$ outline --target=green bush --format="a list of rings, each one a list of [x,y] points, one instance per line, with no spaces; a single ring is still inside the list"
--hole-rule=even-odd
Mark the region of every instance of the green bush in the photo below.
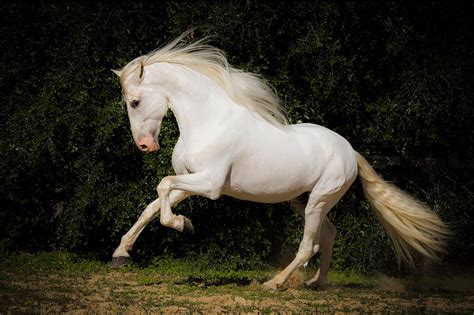
[[[2,97],[0,147],[0,196],[1,212],[0,247],[4,250],[65,250],[96,255],[106,259],[149,202],[156,198],[155,189],[161,178],[172,172],[170,156],[179,133],[173,116],[169,114],[161,131],[162,150],[156,155],[143,155],[136,149],[131,136],[117,78],[110,70],[120,68],[132,59],[156,48],[191,26],[200,26],[196,36],[215,35],[211,43],[227,52],[230,62],[235,66],[264,75],[276,88],[288,109],[290,121],[322,124],[340,133],[372,162],[378,156],[399,157],[399,166],[375,162],[376,169],[385,177],[433,206],[443,218],[456,224],[456,236],[450,245],[450,257],[466,263],[472,260],[472,174],[473,146],[472,117],[472,83],[467,69],[472,65],[472,51],[467,47],[473,34],[468,31],[467,5],[423,4],[417,5],[358,3],[331,4],[325,3],[260,3],[249,1],[245,3],[148,3],[94,4],[48,3],[27,4],[20,2],[2,3],[0,85]],[[186,236],[153,222],[145,230],[134,248],[133,258],[146,262],[161,254],[175,256],[206,255],[215,261],[234,262],[238,267],[255,266],[278,254],[282,247],[296,248],[302,233],[302,222],[288,204],[262,205],[225,198],[215,202],[202,198],[191,198],[178,207],[176,211],[191,217],[196,228],[195,237]],[[330,215],[340,230],[335,251],[334,266],[364,271],[391,270],[395,260],[389,241],[364,200],[359,186],[355,186]],[[456,160],[471,167],[461,171],[415,164],[414,159],[433,158],[441,161]]]

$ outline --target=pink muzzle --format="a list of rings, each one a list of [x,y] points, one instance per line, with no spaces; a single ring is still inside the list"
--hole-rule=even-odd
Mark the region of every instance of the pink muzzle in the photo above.
[[[160,148],[159,144],[155,141],[154,137],[150,134],[151,135],[146,135],[146,136],[138,140],[137,145],[141,151],[146,152],[153,152],[159,150]]]

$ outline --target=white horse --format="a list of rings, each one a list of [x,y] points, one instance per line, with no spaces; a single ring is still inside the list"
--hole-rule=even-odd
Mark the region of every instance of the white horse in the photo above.
[[[433,259],[438,259],[448,232],[447,226],[431,211],[413,198],[382,180],[363,157],[341,136],[321,126],[310,124],[289,125],[278,98],[272,88],[260,76],[238,70],[229,65],[222,51],[199,41],[189,44],[183,44],[184,33],[165,47],[131,61],[122,69],[114,72],[119,76],[135,142],[142,152],[152,152],[160,149],[158,138],[163,118],[169,109],[173,111],[179,127],[180,135],[173,152],[172,163],[176,174],[162,179],[157,188],[159,198],[148,205],[132,228],[121,239],[121,243],[113,254],[112,267],[121,267],[129,258],[129,252],[140,233],[151,220],[159,216],[162,225],[184,232],[194,232],[191,221],[184,216],[173,214],[171,207],[192,195],[201,195],[214,200],[223,195],[256,202],[273,203],[291,200],[304,220],[304,234],[295,258],[285,269],[263,285],[272,289],[280,289],[293,271],[307,263],[321,249],[321,264],[316,276],[305,283],[311,287],[318,287],[326,282],[336,230],[327,217],[328,213],[349,188],[359,173],[366,194],[381,222],[394,242],[398,258],[413,266],[414,252]]]

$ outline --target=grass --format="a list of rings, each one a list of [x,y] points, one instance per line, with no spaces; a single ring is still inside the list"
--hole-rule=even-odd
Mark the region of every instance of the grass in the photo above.
[[[164,281],[177,284],[183,283],[196,284],[203,284],[207,286],[215,286],[230,283],[241,285],[249,285],[253,279],[264,279],[270,276],[271,271],[267,269],[255,270],[234,270],[231,265],[221,264],[217,266],[204,259],[197,260],[183,259],[173,259],[165,257],[159,257],[149,266],[145,268],[131,268],[139,274],[138,280],[142,284],[158,284]]]
[[[330,276],[330,287],[325,292],[299,288],[291,288],[281,291],[266,291],[259,283],[272,277],[278,270],[269,267],[252,270],[241,270],[230,264],[217,265],[205,259],[171,259],[167,257],[158,257],[149,265],[144,267],[133,264],[118,270],[111,270],[105,262],[81,258],[69,253],[40,253],[36,254],[15,253],[4,256],[0,261],[0,313],[16,313],[81,311],[99,313],[134,312],[245,312],[271,313],[278,312],[388,312],[392,311],[429,312],[472,312],[474,308],[474,291],[461,291],[445,289],[413,289],[413,279],[398,279],[376,276],[366,276],[353,272],[331,271]],[[310,277],[316,271],[312,268],[299,274],[300,279]]]

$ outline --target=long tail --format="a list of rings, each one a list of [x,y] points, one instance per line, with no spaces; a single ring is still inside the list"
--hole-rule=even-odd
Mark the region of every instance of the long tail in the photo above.
[[[378,218],[383,225],[394,243],[399,265],[402,260],[411,267],[414,267],[414,254],[417,253],[432,259],[435,261],[440,261],[440,254],[444,252],[445,248],[445,243],[450,233],[447,224],[441,221],[439,217],[426,206],[411,196],[394,186],[384,181],[374,170],[361,154],[355,151],[359,170],[359,175],[362,181],[364,192],[376,214]]]

